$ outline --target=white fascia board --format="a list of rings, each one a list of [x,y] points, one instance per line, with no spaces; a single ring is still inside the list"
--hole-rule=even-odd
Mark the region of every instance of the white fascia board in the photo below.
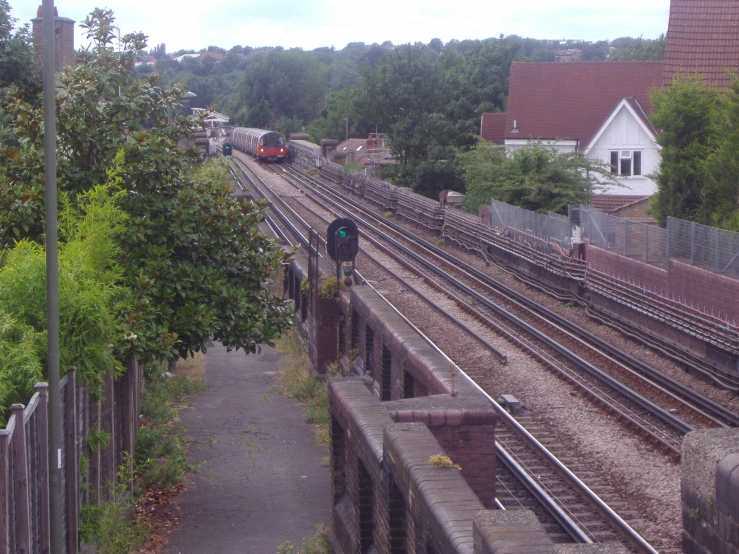
[[[509,146],[526,146],[530,144],[538,142],[544,146],[567,146],[576,147],[579,141],[575,140],[545,140],[523,139],[505,139],[504,145]]]
[[[656,137],[631,106],[625,97],[611,113],[607,120],[600,128],[591,141],[583,151],[583,155],[587,155],[619,113],[624,106],[630,114],[637,122],[654,144],[657,149],[661,151],[661,147],[656,142]]]

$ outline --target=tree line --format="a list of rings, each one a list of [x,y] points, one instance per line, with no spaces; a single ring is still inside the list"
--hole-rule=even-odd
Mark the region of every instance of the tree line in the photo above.
[[[324,138],[342,140],[347,137],[365,137],[376,131],[387,135],[399,165],[384,168],[383,178],[433,197],[442,189],[465,190],[464,176],[457,159],[458,155],[475,146],[482,112],[505,111],[511,62],[515,60],[554,61],[557,51],[567,48],[581,49],[583,61],[616,59],[623,60],[660,59],[664,52],[664,37],[654,40],[623,38],[591,44],[538,40],[511,35],[483,40],[453,40],[445,44],[435,38],[427,44],[378,44],[350,43],[341,50],[325,47],[309,51],[299,49],[235,47],[228,51],[214,47],[207,49],[221,52],[225,56],[218,64],[209,58],[187,58],[178,63],[165,56],[166,46],[158,45],[151,52],[159,61],[139,71],[160,73],[168,83],[186,82],[189,89],[197,94],[193,107],[212,107],[230,116],[235,125],[274,129],[283,133],[307,132],[315,143]]]
[[[120,372],[131,356],[147,364],[171,361],[208,349],[216,340],[230,348],[254,352],[291,325],[289,302],[271,287],[287,254],[257,230],[266,204],[232,199],[231,179],[226,163],[203,163],[191,135],[200,122],[171,113],[182,100],[185,88],[164,86],[155,73],[139,78],[134,71],[135,62],[147,46],[141,32],[123,35],[120,48],[110,48],[118,39],[111,10],[95,9],[82,24],[94,46],[76,54],[76,61],[57,77],[57,185],[59,192],[61,370],[74,366],[94,394],[99,393],[103,374]],[[45,380],[46,353],[43,111],[39,76],[34,64],[0,65],[0,136],[0,391],[0,425],[10,403],[26,403],[33,393],[33,383]],[[22,61],[30,60],[33,50],[25,30],[10,33],[0,24],[0,55],[6,55],[12,46],[22,49]],[[0,0],[0,22],[12,22],[6,0]],[[22,72],[21,78],[7,73],[7,69]]]

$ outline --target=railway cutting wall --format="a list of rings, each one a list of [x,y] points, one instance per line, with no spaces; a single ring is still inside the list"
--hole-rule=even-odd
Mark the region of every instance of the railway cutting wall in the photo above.
[[[305,287],[308,270],[297,258],[285,267],[284,291],[294,300],[300,335],[315,342],[308,352],[333,351],[335,362],[326,364],[348,376],[329,379],[331,492],[332,518],[329,537],[332,552],[349,554],[371,552],[391,554],[403,545],[403,552],[489,554],[516,551],[535,553],[568,552],[563,545],[554,545],[532,511],[508,512],[493,510],[495,494],[495,427],[498,419],[494,407],[380,297],[368,286],[355,286],[329,302],[317,303],[318,287]],[[624,546],[611,544],[578,547],[592,553],[626,553]],[[311,333],[312,321],[335,321],[335,325],[321,334]],[[311,353],[314,366],[327,361]]]
[[[438,235],[448,243],[505,267],[524,281],[564,301],[574,301],[585,305],[594,316],[658,347],[682,353],[706,366],[697,374],[728,388],[739,388],[739,280],[721,275],[672,259],[664,270],[584,243],[574,244],[570,250],[519,229],[494,227],[489,207],[483,207],[479,217],[463,213],[410,191],[361,174],[344,175],[342,166],[323,159],[319,160],[299,147],[293,149],[293,162],[306,167],[320,167],[321,177],[339,186],[347,193],[365,200],[405,221]]]

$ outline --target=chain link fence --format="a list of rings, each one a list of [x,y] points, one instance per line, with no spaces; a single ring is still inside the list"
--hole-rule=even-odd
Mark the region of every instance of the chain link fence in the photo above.
[[[526,233],[549,242],[553,242],[566,249],[571,248],[572,240],[572,227],[568,217],[552,213],[542,214],[516,207],[499,201],[493,200],[491,204],[492,225],[501,229],[512,228]]]
[[[716,273],[733,276],[739,276],[739,233],[728,231],[674,218],[668,218],[667,231],[670,257]]]
[[[580,205],[570,207],[570,216],[574,226],[579,224],[582,239],[597,247],[658,267],[666,268],[668,256],[667,246],[668,242],[666,229],[651,225],[631,221],[604,213],[599,210]]]
[[[667,268],[667,259],[674,259],[716,273],[735,277],[739,276],[739,233],[722,230],[692,222],[668,217],[667,228],[662,228],[647,224],[632,222],[585,206],[570,206],[570,218],[572,224],[580,226],[582,239],[595,246],[661,268]]]

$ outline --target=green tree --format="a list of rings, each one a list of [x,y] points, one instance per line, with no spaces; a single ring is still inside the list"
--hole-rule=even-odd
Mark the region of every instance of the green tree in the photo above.
[[[231,199],[228,174],[223,166],[198,169],[198,151],[185,145],[191,144],[193,120],[172,115],[185,90],[181,87],[163,88],[154,73],[136,80],[133,62],[146,45],[143,34],[128,34],[121,38],[121,52],[108,47],[117,39],[112,11],[96,9],[83,23],[94,45],[90,50],[78,53],[77,63],[65,70],[60,80],[57,117],[58,141],[58,179],[60,188],[68,193],[72,202],[96,183],[108,182],[108,171],[116,166],[119,178],[111,185],[125,191],[118,202],[128,216],[128,224],[121,233],[122,283],[133,291],[132,301],[118,316],[128,339],[115,352],[122,357],[132,354],[141,360],[170,359],[208,348],[213,340],[223,341],[228,347],[254,351],[260,343],[269,341],[288,325],[290,315],[285,299],[268,291],[284,253],[256,231],[264,206]],[[43,231],[43,173],[41,112],[14,95],[6,107],[12,119],[13,132],[22,139],[17,145],[0,144],[0,243],[10,245],[16,237],[40,238]]]
[[[710,225],[739,232],[739,80],[734,78],[730,89],[717,105],[720,110],[717,128],[719,136],[717,147],[709,157],[707,161],[708,180],[703,191],[700,219]]]
[[[664,59],[665,47],[665,35],[663,34],[658,38],[653,40],[640,37],[637,39],[630,39],[630,43],[622,39],[618,39],[611,42],[611,46],[618,47],[610,54],[609,59],[615,61],[659,61]]]
[[[36,68],[31,37],[26,25],[13,32],[16,19],[10,16],[11,7],[6,0],[0,0],[0,102],[4,94],[3,89],[13,86],[19,89],[22,97],[27,101],[33,101],[37,94],[41,92],[41,77]]]
[[[662,147],[660,167],[654,176],[658,189],[651,201],[652,212],[663,227],[668,216],[696,221],[707,225],[710,220],[710,205],[704,205],[704,195],[709,185],[709,159],[715,152],[719,142],[720,96],[719,91],[707,87],[695,78],[677,77],[669,88],[655,91],[652,95],[652,101],[655,111],[652,120],[661,131],[657,138],[658,144]]]
[[[249,126],[264,126],[271,129],[280,117],[300,119],[305,125],[318,116],[327,88],[324,76],[324,69],[313,54],[297,50],[276,50],[269,53],[259,62],[248,66],[240,86],[240,98],[242,106],[246,106],[249,111]],[[270,121],[265,121],[265,114],[269,114]]]
[[[550,212],[565,214],[569,204],[588,204],[594,191],[613,184],[609,177],[609,168],[603,163],[589,159],[576,152],[560,153],[536,143],[509,152],[503,147],[480,140],[474,149],[459,156],[459,162],[463,172],[466,186],[465,210],[476,213],[480,205],[487,204],[494,199],[529,210],[543,213]]]

